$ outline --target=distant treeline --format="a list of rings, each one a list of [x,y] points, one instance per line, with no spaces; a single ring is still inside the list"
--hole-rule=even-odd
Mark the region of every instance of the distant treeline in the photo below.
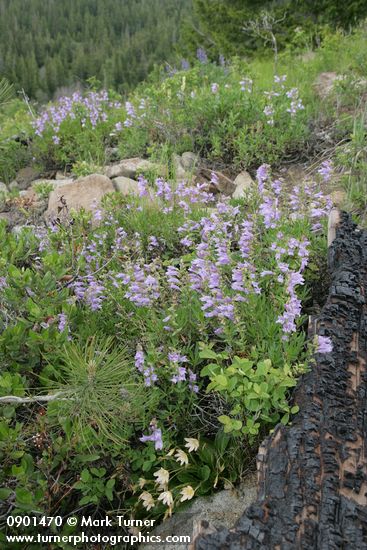
[[[52,97],[60,88],[73,87],[93,76],[100,80],[104,87],[113,87],[121,91],[128,90],[145,78],[155,64],[172,59],[181,23],[190,8],[192,0],[0,0],[0,77],[4,76],[19,89],[23,88],[30,97],[42,100]]]
[[[332,30],[337,28],[349,30],[353,26],[362,21],[367,15],[367,0],[192,0],[191,21],[184,23],[180,50],[187,56],[199,46],[204,47],[211,58],[215,59],[221,54],[225,56],[242,55],[251,55],[262,50],[271,48],[275,36],[279,50],[290,44],[295,47],[309,47],[318,44],[327,27]]]

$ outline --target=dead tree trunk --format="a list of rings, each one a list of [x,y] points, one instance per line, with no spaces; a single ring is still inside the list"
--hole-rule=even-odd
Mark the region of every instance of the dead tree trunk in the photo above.
[[[301,408],[290,427],[278,426],[272,435],[265,440],[258,453],[258,499],[245,512],[232,530],[221,530],[209,535],[199,535],[193,543],[196,550],[228,549],[275,550],[313,549],[322,550],[367,550],[367,375],[366,371],[367,351],[367,231],[359,231],[348,215],[343,214],[337,232],[337,236],[329,250],[329,266],[333,278],[327,302],[314,324],[317,334],[332,337],[333,353],[316,355],[313,370],[301,379],[296,392],[296,402]]]

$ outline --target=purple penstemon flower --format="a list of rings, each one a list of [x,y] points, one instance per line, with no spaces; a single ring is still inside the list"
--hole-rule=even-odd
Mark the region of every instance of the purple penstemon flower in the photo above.
[[[298,285],[304,285],[304,279],[299,272],[293,272],[289,271],[287,276],[288,278],[287,292],[289,296],[289,298],[285,305],[285,310],[283,314],[279,316],[276,322],[282,325],[282,329],[285,335],[282,339],[286,339],[288,334],[296,331],[297,327],[295,321],[300,316],[301,312],[301,302],[297,296],[294,288]]]
[[[177,368],[177,372],[176,374],[172,376],[171,381],[172,383],[177,384],[177,383],[185,381],[186,379],[187,372],[185,367],[183,366],[178,366]]]
[[[136,351],[135,356],[135,365],[137,369],[139,372],[143,372],[145,362],[145,358],[143,350],[142,351],[141,346],[139,346]]]
[[[266,228],[276,228],[276,222],[280,219],[281,215],[278,205],[278,198],[274,198],[269,195],[266,195],[263,200],[259,207],[259,212],[262,216],[264,220],[264,224]]]
[[[332,174],[333,168],[330,160],[326,160],[321,163],[321,166],[318,170],[318,172],[322,178],[325,183],[329,181],[330,181]]]
[[[256,174],[256,178],[258,183],[258,190],[261,195],[264,189],[264,183],[268,180],[269,176],[270,166],[267,164],[262,164],[257,170]]]
[[[189,388],[193,393],[197,393],[199,392],[199,388],[197,384],[195,383],[197,379],[197,375],[191,371],[191,369],[188,370],[189,378]]]
[[[140,197],[147,196],[149,195],[148,188],[148,182],[144,176],[140,175],[138,178],[138,185],[139,195]]]
[[[105,291],[105,287],[91,276],[89,276],[88,279],[89,284],[84,295],[85,302],[89,305],[92,311],[96,311],[102,309],[102,303],[106,296],[102,293]]]
[[[168,354],[168,358],[170,362],[175,363],[181,363],[189,361],[185,355],[182,355],[178,352],[169,352]]]
[[[211,183],[212,183],[216,186],[218,185],[219,181],[217,174],[215,172],[211,172],[211,180],[210,178]]]
[[[160,428],[158,428],[155,421],[152,421],[149,428],[151,433],[149,434],[151,435],[144,435],[138,439],[142,442],[150,442],[148,441],[154,442],[154,446],[156,450],[162,450],[163,448],[162,432]]]
[[[63,332],[67,326],[67,315],[64,313],[62,313],[58,315],[58,328],[59,332]]]
[[[160,295],[159,282],[157,278],[151,274],[153,267],[154,266],[144,265],[144,267],[135,264],[131,268],[131,272],[122,279],[122,283],[129,286],[124,296],[137,306],[150,306],[154,300],[158,299]]]
[[[145,386],[149,387],[153,385],[158,379],[154,368],[152,364],[146,365],[145,362],[145,356],[140,344],[137,348],[134,359],[135,365],[137,369],[144,377],[144,382]]]
[[[316,353],[324,354],[325,353],[331,353],[333,349],[333,346],[331,338],[329,337],[322,336],[318,335],[317,337],[316,335],[316,342],[317,344]]]
[[[158,379],[157,375],[156,375],[154,367],[151,365],[146,366],[143,371],[144,379],[145,386],[150,387],[155,383]]]
[[[205,50],[201,47],[197,49],[197,59],[198,59],[200,63],[204,64],[208,63],[208,57]]]
[[[169,287],[173,290],[177,290],[179,291],[181,290],[180,285],[180,281],[179,276],[180,278],[180,273],[179,269],[173,266],[168,266],[166,273],[166,275]]]
[[[244,79],[240,81],[241,91],[247,92],[251,92],[253,83],[252,79],[248,78],[244,78]]]

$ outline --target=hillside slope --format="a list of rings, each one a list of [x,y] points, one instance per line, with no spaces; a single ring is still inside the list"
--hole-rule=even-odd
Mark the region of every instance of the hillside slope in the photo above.
[[[191,5],[191,0],[130,0],[122,2],[117,0],[28,0],[0,0],[0,72],[19,88],[23,88],[32,98],[43,99],[53,96],[59,87],[74,85],[94,76],[102,82],[105,87],[116,87],[121,91],[129,88],[145,78],[155,63],[169,60],[174,45],[177,40],[180,21]]]

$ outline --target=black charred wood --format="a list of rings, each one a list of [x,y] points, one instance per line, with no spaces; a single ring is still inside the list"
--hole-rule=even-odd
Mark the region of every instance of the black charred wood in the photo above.
[[[263,442],[258,454],[258,500],[250,506],[232,529],[223,529],[211,534],[198,536],[193,543],[194,550],[293,550],[298,549],[311,550],[367,550],[367,376],[366,372],[367,352],[367,231],[359,230],[347,214],[342,214],[335,240],[329,250],[329,265],[332,279],[328,300],[313,325],[318,335],[332,337],[333,351],[327,354],[316,354],[311,371],[300,380],[294,397],[301,410],[288,427],[278,425],[272,435]]]

